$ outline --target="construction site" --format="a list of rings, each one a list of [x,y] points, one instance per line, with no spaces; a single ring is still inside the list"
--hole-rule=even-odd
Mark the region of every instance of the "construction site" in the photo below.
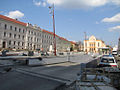
[[[0,64],[1,62],[0,69],[0,82],[1,86],[0,90],[25,90],[23,89],[30,90],[105,90],[109,89],[110,90],[120,90],[120,67],[116,68],[110,67],[97,68],[97,64],[99,63],[100,59],[100,57],[92,58],[92,57],[88,55],[78,54],[80,55],[75,55],[60,57],[44,57],[40,58],[36,57],[15,57],[17,58],[9,57],[1,57]],[[115,57],[117,58],[118,65],[119,67],[119,57]],[[56,61],[58,62],[54,62],[54,60]]]

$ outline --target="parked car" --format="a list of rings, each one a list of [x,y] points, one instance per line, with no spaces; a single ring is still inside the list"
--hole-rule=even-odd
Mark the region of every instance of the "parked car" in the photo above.
[[[117,51],[113,50],[115,51],[112,51],[112,55],[117,55],[118,54]]]
[[[117,63],[115,59],[112,55],[106,55],[102,56],[98,65],[98,67],[116,67],[117,68],[118,67]]]

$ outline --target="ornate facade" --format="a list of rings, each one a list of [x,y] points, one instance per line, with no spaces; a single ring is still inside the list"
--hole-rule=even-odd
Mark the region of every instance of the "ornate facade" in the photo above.
[[[87,52],[98,53],[100,47],[101,48],[106,47],[105,43],[104,42],[104,41],[96,39],[96,37],[92,35],[88,40],[84,40],[84,51]]]

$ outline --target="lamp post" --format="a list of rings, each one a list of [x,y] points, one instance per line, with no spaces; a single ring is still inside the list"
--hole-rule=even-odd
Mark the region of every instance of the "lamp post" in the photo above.
[[[52,14],[53,24],[53,28],[54,40],[53,45],[54,43],[54,54],[56,57],[56,44],[55,31],[55,24],[54,11],[54,4],[51,6],[49,6],[50,11],[51,9],[50,14]]]

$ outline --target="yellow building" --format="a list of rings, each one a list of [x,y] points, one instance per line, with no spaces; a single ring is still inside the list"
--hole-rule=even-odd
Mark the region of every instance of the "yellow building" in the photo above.
[[[101,48],[106,47],[105,43],[104,42],[104,41],[96,39],[96,37],[92,35],[91,38],[90,36],[88,40],[84,40],[84,51],[88,53],[88,52],[97,53],[98,53],[100,47]]]

